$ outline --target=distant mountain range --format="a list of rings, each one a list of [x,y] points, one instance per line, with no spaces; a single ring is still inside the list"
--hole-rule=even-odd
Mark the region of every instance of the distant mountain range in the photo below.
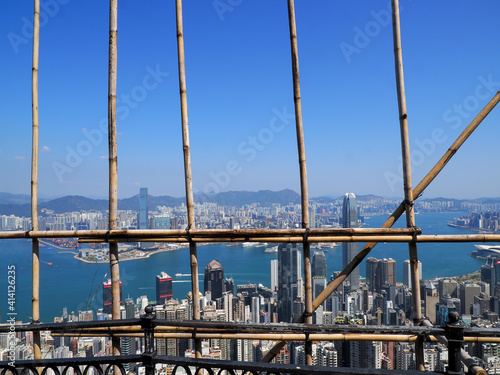
[[[291,203],[300,203],[300,195],[292,190],[287,189],[280,191],[263,190],[256,192],[243,191],[233,192],[224,192],[213,195],[195,195],[195,203],[213,202],[220,205],[235,206],[241,206],[246,204],[259,203],[264,206],[273,203],[278,203],[284,205]],[[66,196],[60,198],[39,202],[39,209],[40,213],[44,209],[52,210],[56,213],[62,213],[76,211],[103,211],[108,209],[108,199],[92,199],[81,196]],[[0,193],[0,214],[5,215],[13,215],[23,217],[27,217],[31,216],[31,212],[30,197],[26,195],[20,195]],[[187,202],[183,196],[179,198],[168,196],[155,196],[149,195],[149,207],[154,208],[157,206],[162,206],[175,207]],[[118,210],[138,210],[139,206],[139,194],[129,198],[118,200]]]
[[[292,190],[286,189],[279,191],[263,190],[255,192],[245,191],[237,191],[223,192],[213,195],[195,195],[195,203],[213,202],[219,205],[236,206],[258,203],[263,206],[268,206],[273,203],[284,205],[291,203],[300,204],[300,195]],[[103,211],[108,209],[108,199],[93,199],[81,196],[67,196],[50,200],[39,199],[39,213],[44,209],[52,210],[56,213],[62,213],[76,211]],[[0,193],[0,215],[13,215],[21,217],[31,217],[30,195]],[[149,207],[163,206],[174,207],[186,202],[184,197],[158,196],[149,195]],[[500,198],[481,198],[470,200],[464,200],[444,198],[425,199],[430,202],[441,201],[454,201],[455,205],[465,201],[485,204],[494,203],[500,203]],[[118,210],[138,210],[139,204],[139,194],[128,198],[118,200]],[[329,197],[318,197],[310,199],[320,203],[331,203],[344,199],[342,196],[337,198]],[[357,195],[357,201],[384,200],[387,198],[374,195]]]

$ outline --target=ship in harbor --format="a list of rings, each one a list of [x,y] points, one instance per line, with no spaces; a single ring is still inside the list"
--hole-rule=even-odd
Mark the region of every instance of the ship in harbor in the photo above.
[[[276,253],[278,253],[279,249],[279,247],[277,244],[276,246],[270,247],[265,249],[264,252],[265,253],[271,254]]]
[[[473,245],[475,246],[477,250],[472,251],[471,256],[475,258],[484,259],[485,259],[489,256],[493,256],[500,257],[500,245]]]

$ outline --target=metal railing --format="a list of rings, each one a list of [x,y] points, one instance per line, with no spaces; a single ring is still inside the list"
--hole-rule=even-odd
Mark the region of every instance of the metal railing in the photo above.
[[[351,374],[356,375],[369,374],[390,375],[396,373],[391,370],[373,369],[339,368],[328,367],[267,363],[254,363],[235,361],[220,361],[208,359],[171,357],[170,356],[146,355],[136,355],[113,357],[66,359],[23,361],[16,362],[16,368],[0,362],[0,368],[2,375],[10,373],[16,375],[38,375],[37,368],[42,368],[43,375],[50,369],[57,375],[64,375],[71,369],[78,375],[87,375],[92,368],[99,375],[105,375],[113,373],[113,367],[117,366],[121,374],[125,375],[126,372],[123,365],[127,363],[142,363],[146,369],[146,375],[154,375],[154,367],[160,364],[173,366],[171,374],[183,374],[194,375],[203,373],[212,375],[227,374],[239,374],[243,375],[250,374],[300,374],[339,375]],[[420,371],[412,370],[396,371],[401,374],[414,375],[421,374]],[[430,374],[440,374],[433,372],[426,372]]]
[[[253,374],[267,373],[320,374],[390,374],[394,371],[371,368],[351,368],[293,365],[259,362],[245,362],[166,356],[157,354],[154,340],[159,338],[192,339],[203,339],[287,340],[302,341],[308,339],[312,341],[362,341],[439,342],[448,341],[448,373],[462,373],[462,367],[460,350],[464,342],[500,342],[500,329],[465,328],[453,321],[444,328],[425,326],[398,327],[382,326],[310,325],[311,324],[283,323],[253,324],[245,323],[200,321],[181,321],[157,319],[153,312],[153,306],[146,306],[144,315],[139,319],[110,320],[87,322],[47,323],[15,325],[16,332],[38,332],[49,331],[52,336],[87,337],[109,337],[115,339],[126,337],[140,337],[144,339],[144,350],[142,355],[126,355],[83,358],[21,360],[0,362],[1,374],[45,373],[50,369],[57,375],[65,375],[70,368],[78,375],[85,374],[92,368],[99,374],[109,374],[114,365],[125,375],[124,363],[144,365],[147,375],[153,375],[157,364],[169,365],[174,373],[181,368],[189,374],[199,373],[201,368],[211,374],[228,373],[233,374],[237,372]],[[485,373],[473,359],[469,358],[466,362],[470,374],[480,374]],[[0,333],[7,333],[11,327],[0,325]],[[397,370],[398,373],[415,374],[419,372]]]

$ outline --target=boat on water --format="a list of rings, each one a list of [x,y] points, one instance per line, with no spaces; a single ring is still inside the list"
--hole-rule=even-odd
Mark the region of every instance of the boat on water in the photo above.
[[[54,264],[52,262],[48,262],[47,265],[51,266]]]
[[[278,249],[279,249],[278,245],[268,248],[267,247],[264,251],[264,253],[278,253]]]
[[[341,243],[337,242],[324,242],[320,243],[317,243],[315,247],[322,249],[332,249],[341,245]],[[311,248],[313,247],[312,245]]]
[[[241,245],[244,247],[250,247],[257,246],[257,243],[247,242],[246,242]]]
[[[183,276],[182,273],[176,273],[175,276],[178,277],[182,277]]]
[[[489,256],[494,256],[499,257],[500,255],[500,245],[473,245],[475,246],[477,250],[473,250],[471,254],[472,257],[480,259],[485,259]]]

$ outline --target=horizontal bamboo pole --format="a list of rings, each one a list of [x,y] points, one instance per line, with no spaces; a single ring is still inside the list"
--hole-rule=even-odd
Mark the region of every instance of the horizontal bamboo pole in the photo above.
[[[337,333],[333,334],[308,334],[310,335],[295,333],[196,333],[195,337],[199,339],[236,339],[259,340],[282,340],[303,341],[307,339],[314,341],[376,341],[399,342],[415,342],[419,336],[414,335],[396,334],[341,334]],[[155,333],[155,338],[185,339],[186,338],[193,339],[193,333],[185,332],[187,333]],[[107,336],[120,337],[143,337],[143,333],[108,333]],[[75,333],[67,332],[62,333],[54,333],[53,336],[64,337],[70,337],[75,336]],[[102,337],[105,332],[101,334],[97,333],[83,333],[80,337]],[[438,340],[431,337],[432,342]]]
[[[324,333],[313,334],[283,333],[220,333],[216,332],[208,333],[200,333],[198,332],[194,335],[199,339],[237,339],[260,340],[287,341],[303,341],[307,338],[312,341],[371,341],[394,342],[417,342],[418,335],[398,334],[350,334],[334,333],[330,334]],[[100,333],[98,332],[65,331],[64,333],[52,333],[52,336],[63,337],[72,337],[76,336],[85,337],[102,337],[106,336],[121,337],[136,337],[141,338],[145,335],[141,332],[114,332],[104,331]],[[193,338],[193,332],[155,332],[155,338],[169,338],[174,339]],[[464,342],[471,343],[500,343],[500,337],[464,337]],[[433,342],[441,341],[437,337],[430,335],[429,339]]]
[[[78,230],[70,231],[66,230],[60,231],[0,231],[0,239],[15,238],[73,238],[77,237],[84,238],[99,238],[132,237],[136,238],[161,237],[185,237],[214,238],[218,237],[241,238],[265,236],[275,235],[278,236],[291,236],[295,235],[299,236],[332,235],[359,235],[394,234],[406,234],[421,233],[421,229],[405,228],[336,228],[332,229],[312,229],[308,231],[304,229],[244,229],[240,230],[222,229],[207,230],[202,229],[196,230],[163,230],[159,229],[155,230]]]
[[[476,235],[424,235],[410,236],[406,235],[366,236],[361,235],[349,236],[308,237],[306,241],[301,237],[270,237],[248,238],[192,238],[191,242],[202,243],[250,242],[285,243],[301,243],[306,242],[310,243],[349,242],[367,242],[374,241],[379,242],[402,243],[414,242],[421,243],[440,243],[463,242],[500,242],[500,234],[478,234]],[[180,238],[115,238],[109,241],[102,239],[79,239],[79,242],[84,243],[128,242],[159,242],[182,243],[189,243],[190,239]]]
[[[250,230],[247,237],[244,233],[234,233],[235,237],[231,236],[230,233],[225,233],[227,237],[219,237],[217,232],[212,232],[213,237],[193,237],[193,233],[188,234],[184,231],[186,238],[181,233],[167,233],[171,231],[139,231],[136,237],[127,237],[135,235],[134,230],[128,231],[46,231],[13,232],[5,231],[0,232],[0,239],[39,238],[69,238],[78,237],[80,242],[178,242],[182,243],[195,242],[273,242],[277,243],[292,242],[307,242],[311,243],[330,242],[368,242],[372,241],[383,242],[408,242],[412,241],[421,242],[500,242],[500,234],[439,235],[423,235],[411,228],[370,228],[369,232],[362,228],[358,228],[348,236],[342,231],[331,230],[327,231],[323,230],[317,231],[311,230],[309,236],[302,236],[298,234],[293,237],[294,232],[287,231],[262,230],[261,236]],[[158,237],[163,233],[171,237]],[[387,234],[377,235],[377,231]],[[409,232],[414,235],[404,235]],[[275,234],[277,236],[269,236]]]
[[[165,238],[161,237],[157,238],[114,238],[109,240],[101,239],[90,239],[92,238],[79,239],[79,242],[84,243],[128,242],[154,242],[187,243],[193,242],[198,243],[225,243],[256,242],[279,243],[300,243],[345,242],[361,242],[374,241],[376,240],[382,242],[407,242],[413,240],[413,236],[341,236],[337,237],[333,236],[325,237],[308,237],[305,242],[303,237],[293,237],[287,236],[285,237],[277,237],[233,238],[193,238],[190,240],[186,238]]]

